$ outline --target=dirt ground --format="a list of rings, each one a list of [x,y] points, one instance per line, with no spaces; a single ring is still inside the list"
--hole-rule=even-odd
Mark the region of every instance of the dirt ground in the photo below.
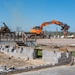
[[[26,60],[18,58],[10,57],[8,57],[10,56],[5,54],[1,52],[0,53],[0,65],[2,66],[13,67],[17,67],[28,66],[32,65],[45,64],[47,62],[44,62],[44,61],[40,59],[32,60]],[[62,45],[75,44],[75,39],[38,39],[37,42],[37,44],[42,44],[49,45],[53,44],[52,45],[56,44],[57,45]]]
[[[58,49],[59,51],[59,49],[71,51],[75,51],[75,39],[38,39],[37,42],[38,47],[37,48],[49,50],[47,49],[51,50],[54,50],[52,49],[56,50]],[[50,49],[50,48],[51,48],[51,49]]]
[[[75,44],[75,39],[37,39],[37,44],[43,44],[48,45],[52,44],[56,45],[60,45],[63,46],[61,45],[65,46],[71,44]]]
[[[0,53],[0,66],[7,66],[8,68],[13,67],[18,67],[27,66],[39,64],[44,64],[45,62],[44,63],[41,59],[31,60],[26,60],[18,58],[10,57],[8,57],[10,56],[5,54],[1,52]]]

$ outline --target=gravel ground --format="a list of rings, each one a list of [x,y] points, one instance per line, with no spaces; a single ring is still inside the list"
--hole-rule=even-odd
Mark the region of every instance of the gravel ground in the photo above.
[[[36,71],[26,72],[18,74],[13,74],[16,75],[75,75],[75,66],[59,66],[61,67],[57,67],[49,68],[45,69]]]

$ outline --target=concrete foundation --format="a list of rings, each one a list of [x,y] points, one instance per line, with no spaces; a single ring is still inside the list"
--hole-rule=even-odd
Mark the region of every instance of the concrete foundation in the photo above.
[[[15,46],[11,46],[1,45],[0,47],[0,51],[5,53],[9,55],[10,57],[13,56],[17,58],[20,58],[28,60],[33,59],[35,58],[35,54],[34,51],[35,53],[34,48],[28,47],[23,47],[15,48]]]
[[[44,49],[46,50],[42,50],[42,60],[43,60],[50,64],[55,65],[61,65],[70,63],[72,59],[72,53],[67,51],[60,51],[55,49],[53,50],[49,49],[49,50]],[[9,45],[11,46],[7,45],[0,45],[0,51],[5,53],[9,55],[11,57],[12,56],[18,58],[26,59],[27,60],[36,59],[37,57],[37,49],[35,49],[31,47],[20,47],[16,48],[15,46]]]
[[[51,51],[47,50],[43,50],[42,54],[43,52],[43,57],[42,57],[44,61],[46,61],[51,64],[53,65],[57,65],[58,63],[58,65],[69,64],[71,62],[72,58],[72,53],[70,52],[59,51],[55,51],[49,50]]]

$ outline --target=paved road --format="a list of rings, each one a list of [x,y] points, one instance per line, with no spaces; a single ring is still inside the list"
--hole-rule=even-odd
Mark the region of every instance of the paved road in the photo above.
[[[36,71],[28,72],[17,74],[14,75],[75,75],[75,66],[59,66],[61,67],[57,67],[49,68],[45,69]]]

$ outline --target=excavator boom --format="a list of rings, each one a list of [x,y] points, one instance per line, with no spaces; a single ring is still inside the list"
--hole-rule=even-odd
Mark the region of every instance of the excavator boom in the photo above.
[[[63,28],[61,30],[65,29],[65,30],[71,27],[68,26],[68,25],[61,22],[59,21],[53,20],[49,22],[43,22],[45,23],[41,24],[40,29],[43,29],[43,27],[51,24],[55,24],[61,26]]]
[[[62,29],[60,30],[63,30],[64,36],[68,34],[68,29],[71,27],[69,26],[66,24],[65,24],[62,22],[55,20],[53,20],[49,22],[45,22],[40,25],[38,29],[36,26],[31,30],[32,34],[33,32],[40,35],[42,32],[43,34],[43,27],[46,26],[53,24],[55,24],[61,26]]]

